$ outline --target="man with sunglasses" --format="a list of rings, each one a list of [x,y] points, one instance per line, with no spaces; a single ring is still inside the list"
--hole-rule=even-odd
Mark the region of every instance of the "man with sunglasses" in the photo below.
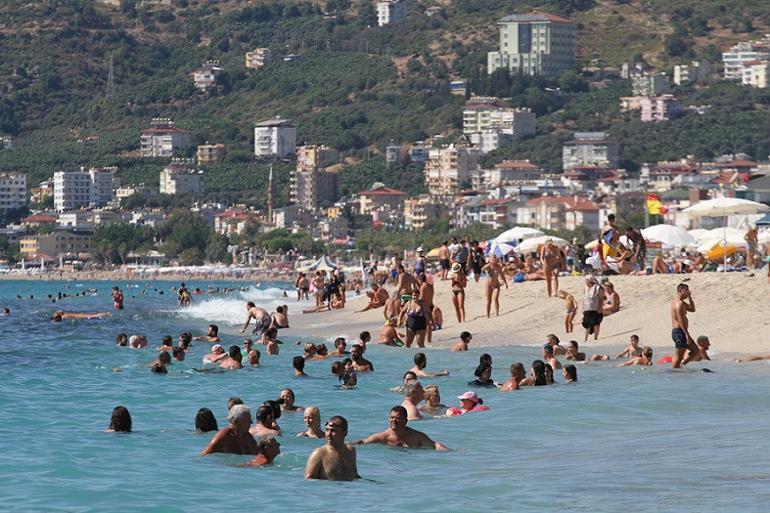
[[[313,479],[350,481],[360,478],[357,471],[355,448],[345,442],[345,437],[349,431],[346,419],[340,416],[332,416],[328,421],[325,429],[326,445],[318,448],[313,451],[307,461],[305,472],[305,479]]]

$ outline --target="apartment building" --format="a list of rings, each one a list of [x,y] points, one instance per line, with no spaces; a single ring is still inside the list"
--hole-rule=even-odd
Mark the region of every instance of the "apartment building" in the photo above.
[[[426,162],[424,171],[426,183],[430,194],[437,195],[453,194],[470,185],[474,173],[478,167],[478,163],[481,156],[481,151],[471,143],[469,139],[463,137],[459,141],[444,148],[435,148],[430,150],[429,157]]]
[[[491,187],[495,187],[520,184],[524,182],[530,182],[543,179],[543,174],[542,169],[528,160],[520,161],[514,161],[506,160],[496,165],[491,169],[484,170],[484,182]]]
[[[141,157],[172,157],[176,153],[190,146],[190,135],[189,131],[175,127],[173,121],[168,118],[154,118],[151,123],[151,128],[143,130],[140,137],[140,153]]]
[[[406,6],[404,1],[400,0],[386,0],[377,3],[378,26],[382,27],[389,24],[395,23],[406,17]]]
[[[770,35],[765,35],[762,39],[750,42],[742,42],[733,46],[726,52],[722,53],[724,76],[726,80],[742,81],[744,74],[745,63],[756,61],[770,60]]]
[[[218,233],[224,235],[233,235],[242,233],[250,221],[256,220],[256,213],[240,209],[229,209],[214,216],[214,230]]]
[[[93,231],[87,230],[71,229],[59,229],[47,234],[40,234],[32,235],[21,238],[19,242],[21,256],[27,258],[31,258],[47,256],[54,258],[64,254],[70,254],[89,253],[92,248]]]
[[[565,171],[575,167],[586,166],[601,166],[617,168],[619,164],[619,146],[615,143],[609,140],[608,134],[601,132],[576,132],[574,140],[564,144],[563,149],[563,168]]]
[[[162,194],[168,194],[173,195],[191,193],[200,193],[204,192],[204,188],[203,171],[196,169],[191,159],[172,159],[171,163],[164,167],[160,174],[160,179],[159,192]]]
[[[548,13],[534,12],[527,14],[505,16],[498,22],[499,32],[499,51],[488,53],[487,69],[490,74],[499,69],[505,69],[513,73],[522,73],[526,75],[540,75],[548,77],[558,77],[565,71],[574,68],[575,63],[574,24],[568,19]]]
[[[661,122],[668,121],[683,114],[683,108],[681,103],[677,98],[669,94],[652,97],[644,97],[641,102],[641,122]]]
[[[276,117],[276,118],[265,120],[256,124],[254,131],[255,137],[254,152],[257,157],[263,157],[276,156],[280,158],[285,158],[295,153],[296,145],[296,126],[289,120]]]
[[[305,145],[296,148],[297,165],[290,178],[290,201],[308,210],[315,210],[323,204],[335,201],[338,194],[338,186],[337,173],[324,169],[340,160],[338,150],[321,145]]]
[[[245,54],[245,67],[252,69],[260,69],[269,65],[272,61],[272,54],[270,48],[256,48],[256,49]]]
[[[746,85],[757,88],[768,88],[768,84],[770,84],[770,61],[765,60],[763,61],[750,61],[744,65],[744,72],[742,80],[743,85]]]
[[[196,88],[204,92],[215,86],[216,86],[218,78],[224,70],[220,65],[220,60],[210,60],[192,72],[193,81]]]
[[[54,191],[54,208],[59,212],[87,207],[102,206],[114,200],[114,175],[117,170],[116,166],[106,168],[91,168],[88,172],[82,167],[80,171],[68,172],[61,171],[54,173],[53,185]]]
[[[535,134],[535,116],[530,109],[516,109],[504,106],[498,98],[488,97],[473,97],[466,102],[463,112],[463,133],[467,134],[478,133],[492,129],[499,129],[504,133],[510,134],[517,138]]]
[[[683,85],[687,83],[702,83],[708,80],[708,78],[712,71],[711,65],[707,62],[703,61],[694,61],[689,64],[674,65],[673,82],[677,85]]]
[[[24,207],[27,203],[26,193],[27,181],[26,174],[14,172],[5,172],[0,174],[0,211]]]
[[[224,144],[210,144],[208,143],[202,145],[198,145],[196,155],[198,164],[212,164],[217,162],[223,158],[225,153],[225,148]]]
[[[423,194],[415,197],[408,198],[404,200],[404,225],[406,229],[418,231],[423,229],[427,223],[433,222],[439,220],[442,216],[447,214],[447,209],[444,205],[428,194]]]
[[[381,184],[377,184],[376,186],[359,194],[359,212],[363,215],[370,215],[376,211],[401,211],[404,206],[404,201],[407,195],[405,192],[395,189],[387,187]]]
[[[666,74],[661,72],[644,73],[633,75],[631,78],[633,96],[656,96],[670,91],[670,83]]]

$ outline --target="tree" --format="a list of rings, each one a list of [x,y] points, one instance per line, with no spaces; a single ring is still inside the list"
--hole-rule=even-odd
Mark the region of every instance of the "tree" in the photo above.
[[[588,92],[589,88],[588,82],[574,71],[570,70],[563,73],[562,74],[559,79],[559,86],[562,91],[568,93],[575,93]]]
[[[229,241],[227,235],[222,235],[212,231],[208,239],[205,252],[206,260],[213,263],[225,262],[230,263],[231,259],[228,250]]]
[[[158,235],[165,241],[164,250],[168,256],[177,256],[189,250],[195,250],[202,260],[209,237],[212,231],[206,221],[198,215],[188,210],[176,210],[171,215],[158,229]],[[193,253],[186,253],[189,258]]]
[[[93,245],[96,249],[96,256],[106,263],[126,263],[128,254],[133,251],[140,250],[147,250],[153,247],[155,236],[155,230],[151,227],[126,224],[116,224],[97,229],[94,235]]]

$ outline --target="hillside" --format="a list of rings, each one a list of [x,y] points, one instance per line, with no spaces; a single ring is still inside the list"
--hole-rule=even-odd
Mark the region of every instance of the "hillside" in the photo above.
[[[446,83],[453,78],[474,78],[496,43],[495,20],[505,14],[539,8],[574,17],[578,25],[579,60],[617,64],[637,54],[661,67],[692,58],[717,60],[719,47],[755,36],[770,27],[770,7],[746,0],[662,1],[527,0],[508,5],[490,0],[408,2],[409,20],[378,29],[373,2],[332,0],[326,2],[175,0],[171,7],[139,7],[131,0],[122,0],[119,7],[82,0],[7,0],[0,5],[0,73],[3,96],[0,100],[0,132],[16,136],[16,148],[0,152],[0,169],[27,171],[30,185],[49,177],[55,170],[90,165],[119,165],[122,183],[155,182],[162,162],[135,158],[139,132],[154,116],[170,117],[193,133],[193,143],[222,142],[227,145],[227,160],[209,170],[208,188],[225,201],[245,200],[260,205],[269,163],[251,163],[253,122],[279,114],[297,121],[300,140],[338,147],[348,156],[363,158],[371,146],[383,147],[389,140],[412,141],[460,128],[462,99],[449,94]],[[545,97],[540,83],[531,83],[514,98],[514,103],[536,108],[541,116],[535,144],[523,142],[490,157],[530,156],[552,168],[559,154],[552,151],[570,128],[606,129],[622,139],[623,155],[631,163],[688,153],[707,155],[724,151],[743,151],[764,158],[770,149],[757,127],[768,133],[767,96],[725,84],[710,92],[679,90],[688,104],[715,103],[714,109],[704,116],[690,115],[664,127],[645,127],[616,111],[616,99],[625,93],[622,85],[557,99]],[[193,88],[190,72],[208,59],[219,59],[226,70],[220,88],[204,94]],[[261,72],[244,69],[243,54],[257,46],[271,47],[276,61]],[[414,169],[393,170],[393,184],[420,181]],[[290,163],[279,163],[276,169],[278,184],[286,184]],[[110,56],[114,63],[114,90],[106,94]],[[433,4],[443,10],[430,18],[422,12]],[[297,61],[283,62],[282,55],[299,54]],[[367,182],[365,164],[360,170],[362,184]],[[355,178],[357,166],[345,172]],[[709,130],[717,122],[721,130]]]

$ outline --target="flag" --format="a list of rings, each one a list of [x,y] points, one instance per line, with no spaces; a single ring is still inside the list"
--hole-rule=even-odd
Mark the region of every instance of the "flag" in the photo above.
[[[648,193],[646,200],[646,206],[647,210],[650,215],[662,215],[667,212],[667,208],[662,205],[660,197],[656,194],[652,193]]]

